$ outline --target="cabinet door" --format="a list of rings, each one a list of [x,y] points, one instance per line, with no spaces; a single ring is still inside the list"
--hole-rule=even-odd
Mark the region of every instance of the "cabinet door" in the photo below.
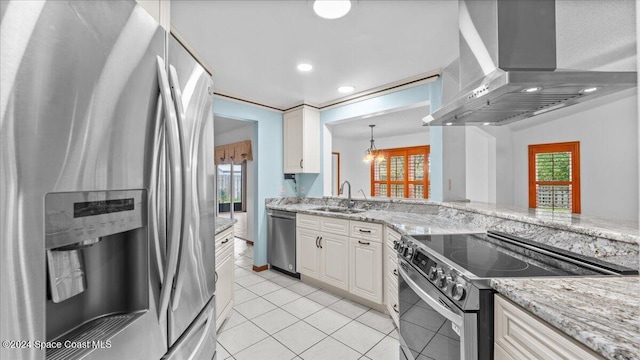
[[[216,262],[216,301],[216,324],[218,328],[224,321],[224,319],[233,305],[232,303],[234,290],[234,262],[233,251],[228,251],[220,257],[222,259]]]
[[[319,260],[320,250],[318,246],[317,247],[319,237],[317,233],[298,228],[297,230],[296,243],[296,266],[299,273],[310,277],[318,279],[320,275],[319,268]]]
[[[348,290],[348,268],[347,264],[348,258],[348,237],[326,233],[322,233],[319,243],[321,247],[321,280],[344,290]]]
[[[383,298],[382,289],[382,243],[356,239],[350,239],[349,254],[349,292],[377,303],[382,303]]]
[[[283,146],[284,154],[284,173],[299,173],[303,172],[303,126],[302,109],[298,109],[291,112],[284,114],[284,142]]]

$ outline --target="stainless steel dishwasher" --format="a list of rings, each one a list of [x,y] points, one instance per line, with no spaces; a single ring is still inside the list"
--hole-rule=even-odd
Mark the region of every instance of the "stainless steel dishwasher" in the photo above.
[[[268,210],[268,252],[267,261],[273,269],[277,270],[293,277],[300,278],[300,274],[296,271],[296,214],[292,212],[277,210]]]

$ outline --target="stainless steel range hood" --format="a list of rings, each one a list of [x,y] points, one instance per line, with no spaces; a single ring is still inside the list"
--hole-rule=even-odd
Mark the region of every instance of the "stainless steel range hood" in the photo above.
[[[556,49],[556,2],[551,0],[459,0],[460,72],[460,93],[436,111],[423,119],[424,125],[503,125],[569,106],[595,98],[637,86],[637,76],[635,71],[604,71],[560,70],[556,69],[557,54]]]

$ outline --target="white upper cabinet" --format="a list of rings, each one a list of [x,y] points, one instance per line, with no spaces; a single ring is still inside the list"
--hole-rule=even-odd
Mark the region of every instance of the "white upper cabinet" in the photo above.
[[[294,110],[284,114],[284,173],[320,173],[320,116],[319,111],[308,106],[303,106]]]

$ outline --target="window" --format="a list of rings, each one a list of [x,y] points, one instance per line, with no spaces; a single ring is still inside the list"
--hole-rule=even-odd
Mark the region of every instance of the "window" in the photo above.
[[[371,161],[371,196],[403,198],[428,198],[429,190],[429,180],[428,176],[429,164],[429,146],[413,147],[379,150],[384,156],[384,160],[379,162],[375,161]]]
[[[529,207],[558,210],[564,210],[574,213],[580,213],[580,182],[579,159],[579,142],[560,143],[529,145]]]

